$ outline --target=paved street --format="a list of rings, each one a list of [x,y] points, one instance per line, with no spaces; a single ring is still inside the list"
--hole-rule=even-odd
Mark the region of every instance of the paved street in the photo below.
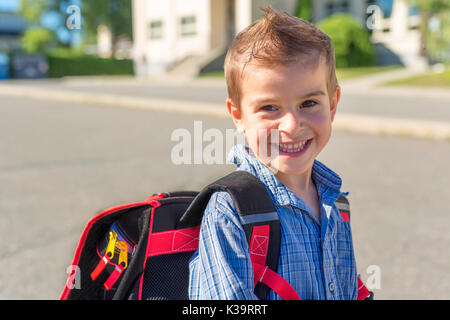
[[[227,97],[226,86],[223,79],[199,79],[188,82],[180,80],[153,81],[147,80],[138,81],[133,78],[95,78],[91,79],[74,77],[61,80],[53,79],[49,80],[31,81],[17,80],[0,84],[5,87],[13,86],[17,88],[27,88],[31,86],[49,92],[49,97],[55,92],[66,92],[74,94],[79,93],[94,95],[111,95],[115,96],[173,100],[180,103],[187,102],[208,103],[211,107],[222,108]],[[402,88],[393,93],[389,88],[377,88],[369,90],[363,87],[359,88],[355,79],[350,82],[342,81],[342,96],[339,108],[341,112],[371,116],[378,116],[418,120],[445,121],[450,123],[450,89],[406,89]]]
[[[233,165],[173,165],[169,154],[176,143],[169,139],[175,128],[185,128],[193,132],[193,120],[203,120],[203,129],[217,128],[223,131],[233,126],[230,119],[184,115],[146,110],[135,110],[41,100],[37,101],[1,96],[0,101],[0,231],[2,242],[0,246],[0,299],[57,299],[63,287],[76,244],[86,222],[99,210],[121,203],[141,200],[155,192],[184,189],[197,189],[233,169]],[[448,274],[450,234],[447,230],[450,223],[448,199],[450,199],[448,160],[450,156],[450,142],[443,141],[357,134],[336,131],[330,143],[320,159],[342,176],[345,190],[350,192],[353,235],[359,272],[365,281],[370,275],[365,271],[373,264],[381,269],[381,288],[374,291],[378,299],[450,299],[450,278]],[[402,106],[420,109],[422,101],[409,101]],[[440,109],[442,116],[449,117],[450,112]],[[386,101],[374,104],[387,108]]]

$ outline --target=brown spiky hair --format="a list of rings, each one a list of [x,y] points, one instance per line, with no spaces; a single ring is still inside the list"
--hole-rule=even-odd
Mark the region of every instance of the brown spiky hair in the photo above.
[[[236,106],[240,109],[241,98],[241,85],[246,65],[250,64],[265,67],[287,66],[293,63],[303,62],[309,66],[316,67],[320,59],[324,59],[328,66],[328,80],[327,87],[330,99],[334,94],[338,84],[335,71],[335,60],[334,49],[328,36],[314,25],[302,19],[292,16],[285,12],[273,9],[269,6],[263,9],[264,15],[261,19],[254,22],[236,36],[226,55],[224,66],[228,95]]]

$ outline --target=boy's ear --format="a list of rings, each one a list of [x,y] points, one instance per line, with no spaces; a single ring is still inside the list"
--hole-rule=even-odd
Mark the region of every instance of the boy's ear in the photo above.
[[[243,133],[244,131],[243,123],[242,118],[241,112],[240,112],[239,108],[235,105],[231,99],[232,98],[227,98],[226,103],[228,112],[231,116],[236,127],[239,132]]]
[[[338,104],[340,99],[341,94],[341,90],[340,86],[337,86],[334,94],[331,100],[330,106],[331,118],[331,122],[333,122],[337,109]]]

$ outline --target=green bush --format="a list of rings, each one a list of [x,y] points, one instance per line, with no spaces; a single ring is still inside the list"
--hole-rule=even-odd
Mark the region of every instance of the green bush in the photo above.
[[[40,27],[35,28],[31,28],[26,31],[23,36],[21,42],[25,52],[30,53],[40,53],[45,51],[48,45],[52,42],[53,36],[53,32],[48,29]]]
[[[335,14],[325,19],[317,25],[317,26],[331,38],[335,51],[337,69],[338,68],[369,66],[375,65],[375,54],[374,49],[370,41],[370,36],[368,31],[364,29],[358,21],[349,15],[345,14]]]
[[[88,55],[76,55],[58,54],[54,53],[48,55],[49,71],[49,77],[78,76],[105,75],[133,75],[133,64],[132,60],[128,59],[119,60],[115,59],[100,58]]]
[[[298,0],[297,3],[297,9],[296,16],[305,20],[311,22],[312,14],[312,0]]]
[[[446,63],[450,62],[450,8],[433,14],[432,18],[429,19],[429,23],[425,26],[426,30],[425,41],[426,50],[429,57],[432,63],[440,62]]]

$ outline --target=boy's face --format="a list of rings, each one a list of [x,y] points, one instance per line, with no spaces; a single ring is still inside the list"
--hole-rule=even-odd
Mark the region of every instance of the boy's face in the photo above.
[[[227,101],[227,107],[238,129],[245,134],[250,147],[259,160],[275,169],[278,178],[288,174],[290,179],[310,173],[314,160],[325,146],[329,140],[331,133],[331,124],[334,118],[340,95],[339,87],[330,99],[327,88],[328,76],[328,66],[321,58],[316,67],[306,67],[301,63],[296,63],[286,66],[279,66],[272,68],[253,65],[247,65],[241,85],[241,97],[240,111],[229,98]],[[267,154],[261,154],[264,150],[268,150],[270,161],[265,161]]]

